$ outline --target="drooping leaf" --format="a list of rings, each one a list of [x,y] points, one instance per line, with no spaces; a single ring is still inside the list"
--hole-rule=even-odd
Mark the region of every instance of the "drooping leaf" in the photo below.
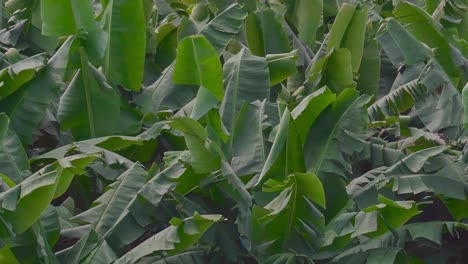
[[[196,85],[186,85],[176,84],[172,81],[174,70],[174,63],[167,67],[159,79],[155,83],[148,87],[138,96],[134,102],[141,107],[144,112],[155,112],[167,109],[173,110],[182,108],[186,104],[196,95]],[[245,18],[246,14],[238,4],[233,4],[227,8],[208,23],[197,33],[206,37],[218,53],[222,52],[233,38],[241,29],[243,19]]]
[[[0,211],[1,218],[7,220],[14,232],[18,234],[23,232],[37,220],[53,199],[63,194],[68,187],[74,175],[84,173],[83,169],[98,156],[94,155],[75,155],[57,161],[57,162],[42,169],[6,192],[1,193],[2,207]],[[2,226],[2,229],[6,227]]]
[[[390,35],[394,40],[400,48],[400,50],[403,54],[403,56],[407,65],[412,65],[427,60],[430,56],[424,45],[416,40],[403,26],[394,19],[390,19],[387,25],[387,29]],[[382,41],[381,44],[384,45],[390,45],[395,43]]]
[[[241,29],[244,20],[247,15],[247,13],[243,10],[239,4],[235,3],[227,7],[200,30],[199,35],[205,36],[216,50],[219,53],[226,48],[233,38]]]
[[[110,189],[97,199],[94,203],[94,207],[71,218],[72,221],[78,222],[90,228],[90,232],[81,239],[83,244],[79,243],[75,244],[75,246],[60,253],[63,257],[63,261],[67,262],[78,261],[88,263],[102,262],[109,263],[117,258],[107,239],[121,219],[130,213],[130,207],[133,203],[139,190],[143,187],[147,176],[147,172],[140,164],[136,163],[130,168],[118,177],[116,181],[108,187]],[[95,233],[99,238],[93,238]]]
[[[416,80],[405,84],[393,90],[370,106],[368,110],[371,120],[380,120],[384,116],[391,116],[398,115],[405,112],[413,106],[416,100],[421,98],[427,95],[427,90],[425,86],[420,83]]]
[[[457,86],[459,81],[459,77],[456,69],[454,65],[451,50],[450,52],[449,41],[444,37],[443,30],[438,23],[428,14],[423,10],[415,5],[410,3],[402,3],[395,8],[394,13],[396,17],[402,24],[406,26],[407,30],[412,33],[415,38],[429,46],[438,50],[435,53],[435,57],[448,75],[454,86]]]
[[[48,62],[44,70],[39,73],[38,76],[29,82],[11,96],[2,100],[0,106],[0,110],[7,113],[11,120],[10,127],[19,137],[24,145],[31,143],[32,138],[32,134],[40,123],[45,114],[47,108],[50,102],[58,98],[60,89],[63,85],[63,80],[68,62],[68,57],[71,46],[74,40],[73,38],[69,38],[60,48]]]
[[[119,177],[115,183],[111,185],[108,191],[94,202],[95,206],[89,210],[81,213],[73,217],[71,220],[86,224],[91,224],[96,233],[100,235],[105,235],[115,223],[120,215],[120,212],[124,211],[136,193],[143,185],[146,179],[147,173],[140,164],[135,164]]]
[[[33,78],[36,72],[40,70],[46,63],[46,59],[43,54],[39,54],[18,62],[0,71],[0,100],[6,97],[21,87],[27,82]]]
[[[201,215],[195,214],[194,216],[183,220],[179,219],[173,219],[171,222],[171,226],[153,236],[127,253],[114,263],[134,263],[143,257],[151,254],[158,253],[162,251],[166,251],[170,254],[175,254],[193,245],[203,234],[207,230],[215,223],[223,220],[222,215]]]
[[[457,228],[463,229],[467,228],[466,224],[455,222],[444,222],[436,221],[438,222],[422,223],[414,223],[403,226],[393,232],[390,232],[376,238],[368,240],[341,253],[333,259],[335,261],[348,259],[354,255],[363,252],[370,252],[377,249],[386,250],[392,250],[393,239],[397,236],[400,237],[409,235],[413,241],[419,238],[426,238],[433,242],[440,244],[441,242],[442,234],[447,232],[453,235],[455,234]],[[393,254],[389,254],[388,258],[391,258]]]

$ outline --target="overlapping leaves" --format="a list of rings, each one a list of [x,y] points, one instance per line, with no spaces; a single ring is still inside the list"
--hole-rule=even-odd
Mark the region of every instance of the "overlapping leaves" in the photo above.
[[[262,1],[202,0],[160,0],[44,1],[8,0],[2,13],[4,29],[0,30],[0,134],[0,262],[29,263],[415,263],[433,261],[462,263],[466,247],[468,214],[466,162],[467,51],[466,36],[467,6],[460,1],[344,1],[300,0]]]

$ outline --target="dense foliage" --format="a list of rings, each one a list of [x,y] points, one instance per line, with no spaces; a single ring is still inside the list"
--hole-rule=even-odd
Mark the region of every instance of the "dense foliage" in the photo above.
[[[462,0],[103,0],[9,0],[2,3],[0,81],[0,263],[276,263],[468,263],[468,147],[465,126],[468,122],[463,105],[468,103],[468,1]]]

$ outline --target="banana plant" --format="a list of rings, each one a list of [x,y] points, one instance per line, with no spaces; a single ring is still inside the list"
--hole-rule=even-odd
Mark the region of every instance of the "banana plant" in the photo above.
[[[465,263],[468,237],[468,144],[466,138],[468,95],[467,1],[461,0],[380,1],[362,0],[80,0],[8,0],[1,2],[0,47],[0,263],[189,263],[277,263]]]

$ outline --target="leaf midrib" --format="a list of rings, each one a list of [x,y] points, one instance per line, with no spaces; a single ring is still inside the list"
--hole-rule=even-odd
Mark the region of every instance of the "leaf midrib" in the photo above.
[[[192,48],[194,56],[195,63],[197,68],[198,78],[199,78],[200,86],[208,90],[210,90],[209,88],[204,86],[204,83],[202,71],[198,56],[197,49],[195,43],[195,38],[191,38],[190,41],[191,39]]]
[[[238,95],[239,89],[239,84],[240,68],[242,59],[244,54],[244,50],[242,50],[240,56],[240,57],[236,64],[237,71],[234,74],[234,83],[235,87],[233,99],[231,107],[231,125],[230,129],[231,133],[233,133],[235,128],[235,116],[236,112]],[[231,139],[231,150],[233,142]]]
[[[89,123],[90,133],[91,138],[95,138],[96,136],[96,130],[94,116],[94,110],[93,105],[91,101],[90,88],[90,79],[86,57],[83,47],[80,47],[80,56],[82,67],[81,72],[82,70],[83,81],[84,85],[84,89],[86,104],[87,115]]]
[[[106,8],[108,11],[108,12],[107,16],[111,16],[108,18],[106,16],[106,20],[105,23],[107,23],[107,27],[106,30],[108,34],[108,36],[106,48],[106,52],[105,61],[103,66],[104,72],[108,75],[109,66],[110,62],[110,54],[111,34],[112,22],[113,4],[113,0],[109,0],[109,1],[107,4]]]
[[[110,206],[114,200],[114,199],[117,195],[124,184],[123,184],[127,178],[131,173],[130,169],[126,174],[124,178],[123,178],[115,189],[102,212],[96,222],[93,226],[93,229],[95,229],[106,213],[107,211],[111,206]]]

